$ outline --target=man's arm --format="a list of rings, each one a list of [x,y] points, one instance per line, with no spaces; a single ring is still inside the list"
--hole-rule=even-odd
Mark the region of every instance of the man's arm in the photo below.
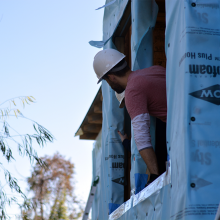
[[[140,153],[140,154],[145,162],[151,174],[155,174],[159,175],[159,171],[157,163],[157,159],[154,151],[152,147],[151,141],[150,130],[150,116],[148,113],[146,113],[138,115],[132,119],[132,124],[134,132],[134,136],[135,142]]]
[[[125,101],[127,109],[132,121],[132,124],[134,132],[134,139],[141,156],[146,164],[151,174],[155,174],[157,175],[159,174],[158,169],[159,171],[156,156],[151,144],[150,127],[150,116],[148,110],[148,95],[146,91],[146,82],[142,82],[139,78],[135,78],[125,92]]]
[[[144,150],[142,149],[150,148],[152,147],[151,143],[150,128],[150,117],[149,113],[143,113],[145,114],[140,114],[136,116],[132,119],[132,124],[134,132],[134,136],[135,142],[139,151]]]

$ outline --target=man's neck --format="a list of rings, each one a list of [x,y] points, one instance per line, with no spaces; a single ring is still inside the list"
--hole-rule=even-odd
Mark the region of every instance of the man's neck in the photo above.
[[[129,77],[132,72],[130,69],[129,72],[128,70],[123,78],[122,76],[121,84],[124,89],[126,88],[128,80]]]

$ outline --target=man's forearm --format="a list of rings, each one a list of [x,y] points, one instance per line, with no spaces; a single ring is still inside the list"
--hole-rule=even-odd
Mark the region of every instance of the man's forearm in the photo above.
[[[142,150],[141,149],[140,154],[147,166],[151,174],[155,174],[159,175],[159,171],[157,161],[156,155],[153,149],[154,148],[147,148]]]

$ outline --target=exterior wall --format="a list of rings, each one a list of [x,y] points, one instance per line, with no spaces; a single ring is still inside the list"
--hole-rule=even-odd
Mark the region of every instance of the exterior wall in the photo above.
[[[117,132],[119,130],[123,130],[124,118],[124,113],[123,109],[118,109],[118,102],[115,96],[114,91],[110,88],[106,82],[102,82],[103,106],[103,113],[102,136],[102,148],[101,171],[101,196],[99,212],[100,219],[106,219],[108,215],[120,206],[124,201],[124,151],[123,146]]]
[[[166,44],[165,42],[167,61],[167,100],[168,106],[167,129],[167,145],[171,161],[171,173],[169,169],[167,175],[171,174],[171,182],[167,179],[166,172],[164,178],[157,184],[164,183],[158,188],[149,186],[136,195],[131,196],[130,201],[120,206],[116,211],[111,214],[109,219],[173,219],[177,220],[184,219],[190,220],[201,219],[205,220],[214,219],[218,208],[220,195],[219,187],[220,183],[219,166],[219,132],[220,118],[219,114],[220,96],[220,68],[219,61],[220,54],[219,50],[220,40],[219,24],[220,12],[220,0],[213,1],[199,0],[195,1],[187,0],[166,0]]]
[[[124,150],[119,136],[117,132],[118,130],[122,131],[124,124],[124,110],[119,108],[119,104],[114,92],[104,80],[102,83],[102,89],[103,101],[102,106],[103,110],[102,137],[102,152],[100,185],[101,189],[101,195],[99,205],[99,219],[108,219],[108,215],[118,208],[124,201]],[[115,29],[116,29],[126,7],[128,0],[118,0],[117,4],[113,4],[105,8],[104,18],[103,23],[103,41],[109,43],[106,43],[105,48],[115,48],[114,44],[112,43],[112,39],[108,40],[114,33]],[[106,4],[112,1],[107,0]]]
[[[212,1],[200,0],[194,1],[186,0],[184,1],[166,0],[166,19],[167,23],[166,34],[167,76],[167,100],[168,104],[167,131],[168,151],[169,149],[172,165],[172,174],[171,178],[172,182],[171,197],[172,206],[170,211],[170,215],[174,219],[214,219],[220,199],[220,174],[219,170],[220,164],[219,156],[220,150],[218,146],[219,141],[220,113],[220,77],[219,62],[220,52],[219,48],[220,42],[220,26],[219,22],[220,16],[220,0]]]
[[[124,110],[118,108],[118,102],[113,91],[104,80],[102,83],[103,107],[102,141],[102,156],[101,163],[100,186],[101,192],[99,199],[99,204],[98,215],[93,214],[93,220],[99,215],[99,219],[105,219],[124,202],[124,185],[112,180],[124,180],[124,168],[122,167],[114,169],[113,164],[117,163],[124,164],[124,158],[120,157],[124,154],[123,149],[117,130],[123,131],[124,121]],[[131,38],[132,69],[135,70],[148,67],[153,64],[153,49],[152,38],[153,30],[152,28],[155,24],[158,8],[154,1],[142,1],[132,1],[132,19],[134,23],[132,23],[132,40]],[[122,0],[118,0],[116,4],[106,7],[105,10],[103,25],[103,42],[105,42],[105,48],[116,48],[111,39],[119,23],[128,1]],[[147,181],[146,169],[147,168],[138,151],[132,134],[131,144],[132,148],[131,157],[131,189],[135,189],[136,193],[143,189]],[[156,123],[155,118],[151,117],[151,127],[152,143],[155,147],[155,127]],[[107,0],[106,4],[111,2]]]
[[[92,154],[93,170],[93,181],[97,178],[95,177],[99,177],[99,182],[97,185],[97,187],[95,195],[92,206],[92,219],[96,219],[95,220],[99,219],[99,206],[101,191],[100,183],[101,175],[101,161],[102,155],[101,138],[102,134],[101,130],[99,134],[97,137],[95,142],[94,142]]]
[[[110,213],[109,219],[173,219],[177,220],[184,219],[214,219],[218,207],[220,195],[219,187],[220,183],[219,166],[220,166],[219,157],[220,149],[219,132],[220,118],[219,114],[220,96],[220,67],[219,63],[220,57],[219,47],[220,43],[219,21],[220,17],[220,0],[214,0],[210,2],[206,0],[166,0],[166,40],[165,44],[167,60],[167,101],[168,105],[167,128],[167,147],[171,160],[171,167],[152,186],[144,189],[136,195],[132,195],[129,201],[122,204],[123,189],[111,182],[114,175],[119,175],[121,171],[116,172],[112,167],[113,159],[109,159],[113,151],[117,149],[122,155],[123,149],[116,131],[123,128],[123,113],[119,108],[113,92],[104,81],[102,86],[103,96],[103,119],[101,177],[99,204],[99,219],[107,219]],[[155,24],[157,13],[157,7],[154,1],[148,0],[132,0],[131,6],[132,18],[132,36],[131,40],[132,68],[134,70],[152,65],[152,28]],[[103,42],[107,42],[104,48],[114,48],[114,44],[109,39],[113,34],[123,14],[124,9],[128,1],[119,0],[105,9]],[[135,173],[144,174],[146,168],[138,153],[133,139],[132,138],[131,175],[131,189],[137,189],[135,178]],[[152,136],[154,135],[155,121],[152,117]],[[113,209],[109,209],[109,203],[117,204]]]

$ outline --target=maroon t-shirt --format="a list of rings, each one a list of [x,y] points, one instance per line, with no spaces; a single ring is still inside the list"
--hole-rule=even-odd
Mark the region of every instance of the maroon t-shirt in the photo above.
[[[137,115],[148,113],[153,116],[160,119],[164,122],[166,122],[167,114],[167,110],[166,87],[166,69],[161,66],[151,66],[153,67],[146,68],[141,70],[133,71],[129,76],[125,92],[125,99],[126,107],[130,116],[132,121]]]

